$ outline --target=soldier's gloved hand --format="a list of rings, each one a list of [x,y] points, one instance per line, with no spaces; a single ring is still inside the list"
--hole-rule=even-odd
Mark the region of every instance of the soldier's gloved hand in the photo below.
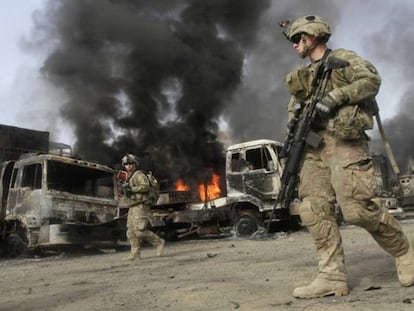
[[[131,185],[130,187],[129,183],[126,182],[122,184],[122,188],[125,194],[126,193],[130,193],[131,191]]]
[[[315,107],[317,113],[320,117],[325,118],[330,117],[334,111],[337,105],[336,103],[330,95],[328,94],[320,100],[321,101],[317,103]]]

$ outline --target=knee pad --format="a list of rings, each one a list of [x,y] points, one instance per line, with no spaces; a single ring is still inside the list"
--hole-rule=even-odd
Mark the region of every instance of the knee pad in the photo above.
[[[307,227],[310,226],[314,225],[318,222],[318,218],[315,214],[312,209],[312,205],[310,201],[305,201],[300,204],[299,208],[299,212],[302,224]]]
[[[332,204],[325,200],[316,198],[307,198],[299,205],[299,212],[301,219],[302,224],[307,227],[312,226],[325,220],[331,221],[335,221],[335,218]]]

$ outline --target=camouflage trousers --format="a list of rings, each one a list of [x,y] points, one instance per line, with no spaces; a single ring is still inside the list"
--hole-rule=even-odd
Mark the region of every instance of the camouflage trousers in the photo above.
[[[148,216],[149,206],[143,204],[139,204],[129,208],[127,220],[127,232],[126,234],[131,246],[131,249],[135,249],[138,253],[141,248],[142,242],[145,241],[155,246],[157,246],[161,244],[163,240],[157,235],[148,229]]]
[[[341,238],[334,211],[334,203],[338,204],[346,222],[363,228],[368,231],[380,246],[387,252],[395,257],[402,255],[408,251],[408,241],[398,221],[384,208],[374,203],[375,185],[374,171],[372,159],[369,154],[368,144],[365,138],[354,141],[341,141],[327,133],[323,134],[324,144],[320,149],[307,151],[300,174],[299,196],[302,202],[299,209],[302,224],[307,227],[313,238],[317,250],[319,262],[318,267],[318,277],[333,280],[346,281],[346,273],[344,261],[344,252]]]

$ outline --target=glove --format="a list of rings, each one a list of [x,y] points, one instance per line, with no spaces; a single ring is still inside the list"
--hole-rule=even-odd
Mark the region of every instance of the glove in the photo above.
[[[336,103],[330,95],[329,94],[327,95],[321,99],[321,101],[316,104],[315,108],[318,115],[323,118],[327,118],[330,116],[331,116],[337,105]]]
[[[121,184],[122,190],[125,194],[129,194],[131,191],[131,186],[126,182]]]

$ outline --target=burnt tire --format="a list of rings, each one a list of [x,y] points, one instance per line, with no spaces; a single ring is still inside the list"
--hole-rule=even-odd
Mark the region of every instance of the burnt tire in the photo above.
[[[174,241],[178,240],[178,233],[174,230],[167,230],[162,234],[159,235],[161,236],[167,241]]]
[[[237,236],[249,236],[256,232],[258,228],[257,219],[254,215],[248,214],[244,214],[246,215],[241,215],[236,222],[234,228]]]
[[[5,240],[3,246],[4,244],[4,256],[8,258],[15,258],[23,255],[27,252],[28,248],[27,247],[27,243],[17,234],[10,234]]]

